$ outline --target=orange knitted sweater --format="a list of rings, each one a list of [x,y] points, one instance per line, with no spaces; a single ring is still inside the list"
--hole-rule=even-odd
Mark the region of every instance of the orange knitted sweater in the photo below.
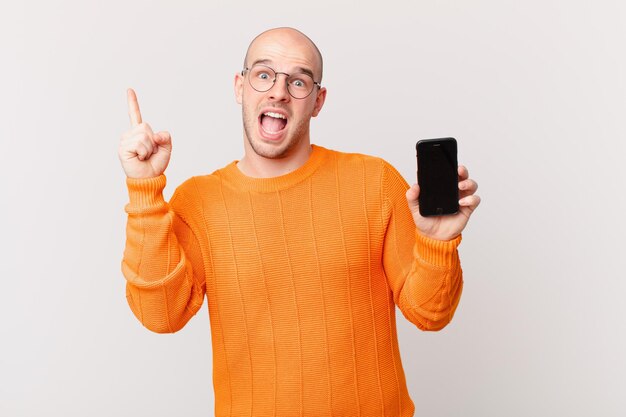
[[[177,332],[199,310],[206,295],[211,325],[216,416],[413,416],[414,406],[407,389],[398,346],[395,318],[396,304],[407,319],[423,330],[439,330],[451,320],[460,298],[463,277],[457,251],[461,236],[451,241],[436,241],[417,234],[405,197],[407,184],[394,168],[381,159],[357,154],[346,154],[315,146],[308,161],[301,168],[282,176],[264,179],[245,177],[234,162],[210,175],[194,177],[179,186],[168,204],[162,197],[166,177],[127,180],[129,192],[127,239],[122,268],[127,281],[127,299],[134,314],[148,328],[157,332]]]

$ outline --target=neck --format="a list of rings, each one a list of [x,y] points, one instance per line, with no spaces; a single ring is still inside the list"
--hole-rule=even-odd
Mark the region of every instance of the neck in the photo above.
[[[277,158],[267,158],[257,154],[250,146],[245,146],[245,152],[244,157],[236,164],[240,171],[247,176],[257,178],[269,178],[276,177],[287,174],[303,166],[307,161],[312,151],[310,141],[303,141],[303,144],[297,146],[288,153],[290,154]]]

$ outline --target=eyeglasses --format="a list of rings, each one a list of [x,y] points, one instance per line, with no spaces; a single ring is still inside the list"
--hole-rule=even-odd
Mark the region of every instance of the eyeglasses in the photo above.
[[[284,74],[286,77],[286,82],[288,91],[291,96],[296,99],[303,99],[309,96],[312,92],[315,86],[321,87],[320,82],[315,82],[309,74],[301,72],[293,74],[287,74],[283,72],[277,72],[265,65],[257,64],[250,68],[246,67],[241,73],[242,77],[247,70],[249,73],[248,81],[253,89],[259,92],[265,92],[270,90],[275,83],[278,74]]]

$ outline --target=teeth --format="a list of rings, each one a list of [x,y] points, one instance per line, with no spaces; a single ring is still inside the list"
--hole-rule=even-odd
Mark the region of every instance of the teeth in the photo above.
[[[275,118],[286,119],[286,117],[284,115],[272,112],[268,112],[264,113],[265,116],[269,116]]]

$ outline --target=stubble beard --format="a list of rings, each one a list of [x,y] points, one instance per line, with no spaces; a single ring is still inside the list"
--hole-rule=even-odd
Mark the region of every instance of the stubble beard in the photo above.
[[[257,114],[249,115],[244,102],[242,102],[242,115],[245,135],[253,151],[259,156],[270,159],[280,159],[288,156],[293,149],[304,140],[308,132],[308,118],[297,121],[290,117],[289,124],[291,131],[280,146],[273,146],[253,139],[256,132],[258,120]]]

